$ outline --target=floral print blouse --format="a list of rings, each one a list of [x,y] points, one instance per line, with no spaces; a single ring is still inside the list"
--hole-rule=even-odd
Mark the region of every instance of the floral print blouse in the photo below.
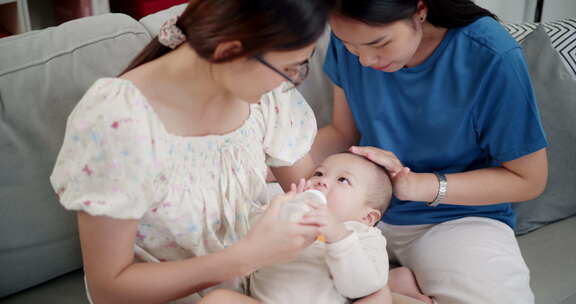
[[[83,97],[68,118],[65,137],[51,177],[51,183],[65,209],[83,211],[90,214],[121,219],[139,219],[135,248],[137,258],[151,262],[178,260],[209,254],[229,246],[245,236],[250,228],[250,214],[267,204],[265,176],[268,166],[284,166],[293,164],[308,152],[316,134],[316,123],[313,112],[296,90],[282,92],[283,86],[263,96],[259,104],[250,104],[250,114],[241,127],[227,134],[196,137],[183,137],[167,133],[163,124],[141,92],[128,80],[117,78],[105,78],[97,80]]]

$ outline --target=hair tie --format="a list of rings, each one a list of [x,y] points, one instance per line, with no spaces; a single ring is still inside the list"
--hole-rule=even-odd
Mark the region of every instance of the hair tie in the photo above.
[[[174,49],[187,40],[184,34],[176,24],[178,19],[176,16],[169,19],[161,26],[160,31],[158,35],[158,41],[163,45],[172,49]]]

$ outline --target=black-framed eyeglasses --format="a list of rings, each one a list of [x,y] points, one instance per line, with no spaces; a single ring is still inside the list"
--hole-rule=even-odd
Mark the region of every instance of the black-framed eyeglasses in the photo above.
[[[301,84],[308,75],[309,71],[309,59],[298,65],[297,68],[293,69],[293,74],[296,76],[293,78],[289,76],[285,73],[281,71],[268,62],[259,55],[253,57],[259,62],[266,66],[289,82],[292,85],[287,88],[283,91],[287,91],[293,89]]]

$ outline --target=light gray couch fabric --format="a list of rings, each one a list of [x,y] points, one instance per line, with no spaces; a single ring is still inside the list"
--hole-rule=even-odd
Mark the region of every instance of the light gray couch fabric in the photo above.
[[[531,285],[535,295],[535,304],[576,304],[576,240],[575,236],[576,228],[576,217],[570,217],[570,218],[548,225],[540,229],[519,237],[519,243],[521,251],[530,270],[531,276]]]
[[[141,24],[124,15],[106,15],[78,20],[56,28],[0,40],[0,304],[63,303],[88,303],[84,294],[83,273],[79,270],[51,279],[81,266],[74,214],[60,207],[49,185],[48,177],[63,137],[65,118],[84,92],[96,78],[117,75],[158,30],[163,21],[171,14],[177,14],[182,10],[182,6],[141,19]],[[519,237],[519,243],[532,274],[532,284],[537,304],[576,304],[576,236],[576,217],[571,217]],[[328,39],[325,35],[314,57],[309,78],[300,89],[318,116],[319,126],[330,122],[331,96],[330,84],[322,71],[322,62]],[[563,114],[552,117],[576,117],[572,109],[553,107],[549,110]],[[4,295],[41,282],[46,282],[3,299]],[[567,162],[567,170],[576,171],[576,165]],[[559,181],[551,178],[549,188]],[[542,205],[549,203],[547,198]]]
[[[53,279],[32,288],[4,298],[0,298],[0,303],[5,304],[90,304],[86,296],[82,270],[78,270],[60,277]]]
[[[88,87],[99,77],[117,75],[150,39],[148,32],[137,22],[125,15],[110,14],[70,22],[57,27],[0,40],[0,229],[0,297],[37,284],[81,267],[81,260],[74,213],[68,212],[59,206],[48,179],[61,144],[67,116]]]
[[[552,48],[550,39],[544,30],[543,26],[539,26],[521,42],[536,96],[539,104],[543,125],[548,138],[549,146],[547,150],[549,162],[549,183],[544,193],[535,200],[513,205],[518,217],[516,231],[519,234],[530,232],[547,224],[576,214],[576,84],[576,80],[568,70],[561,60],[559,54]]]

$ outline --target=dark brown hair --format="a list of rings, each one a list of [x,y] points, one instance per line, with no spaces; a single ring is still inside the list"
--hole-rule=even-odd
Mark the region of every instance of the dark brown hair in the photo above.
[[[334,13],[337,15],[359,21],[369,25],[383,25],[412,17],[417,11],[418,0],[335,0]],[[465,26],[482,17],[487,16],[497,19],[495,15],[488,10],[477,5],[471,0],[422,0],[428,9],[427,21],[436,26],[447,28],[453,28]]]
[[[242,57],[251,57],[271,51],[285,51],[298,49],[314,43],[321,35],[325,29],[330,8],[331,1],[327,0],[190,0],[182,15],[178,18],[177,25],[187,37],[187,42],[196,53],[205,60],[215,63],[227,62]],[[129,65],[122,74],[169,52],[171,49],[160,44],[156,36]],[[213,54],[219,43],[236,40],[242,42],[242,50],[224,58],[214,59]]]

